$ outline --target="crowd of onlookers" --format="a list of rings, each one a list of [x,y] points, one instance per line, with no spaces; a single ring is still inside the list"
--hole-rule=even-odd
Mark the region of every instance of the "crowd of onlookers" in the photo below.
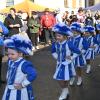
[[[100,23],[100,12],[98,11],[96,11],[96,13],[89,11],[91,10],[84,11],[84,9],[80,7],[78,10],[78,12],[70,11],[72,12],[67,11],[63,11],[60,9],[55,10],[54,12],[50,12],[48,7],[42,12],[33,11],[31,12],[31,16],[28,15],[28,13],[24,13],[24,12],[20,10],[21,11],[16,12],[16,9],[12,8],[10,9],[10,13],[8,14],[2,14],[3,18],[2,20],[3,20],[5,26],[9,29],[9,34],[10,32],[9,36],[14,35],[12,34],[16,34],[20,32],[26,32],[29,37],[32,41],[33,44],[35,48],[32,49],[39,49],[38,43],[39,44],[40,42],[44,42],[47,46],[52,43],[51,42],[55,40],[55,34],[56,33],[52,32],[52,27],[57,23],[66,23],[68,25],[72,24],[74,22],[79,22],[82,26],[86,25],[90,25],[94,26],[99,23]]]

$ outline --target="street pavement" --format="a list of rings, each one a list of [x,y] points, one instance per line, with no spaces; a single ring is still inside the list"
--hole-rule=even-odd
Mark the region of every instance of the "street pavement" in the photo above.
[[[33,63],[36,69],[37,69],[38,75],[37,79],[33,82],[33,84],[35,100],[58,100],[59,94],[60,96],[61,89],[56,81],[52,78],[55,71],[56,62],[53,58],[51,54],[51,48],[49,47],[45,47],[47,48],[43,48],[35,52],[33,56],[31,57],[27,57],[27,59],[31,60]],[[69,100],[100,100],[100,67],[96,65],[100,64],[100,56],[96,57],[95,61],[92,62],[92,71],[89,75],[85,73],[85,69],[84,67],[83,76],[83,82],[82,86],[77,87],[75,83],[74,86],[70,87],[69,85],[70,94],[70,96]],[[6,73],[7,69],[6,62],[7,58],[6,56],[3,60],[2,77],[5,81],[6,79]],[[1,100],[4,91],[5,85],[4,83],[0,88],[0,100]]]

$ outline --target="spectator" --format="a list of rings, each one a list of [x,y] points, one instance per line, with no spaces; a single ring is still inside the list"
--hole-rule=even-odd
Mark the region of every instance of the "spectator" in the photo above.
[[[84,13],[83,8],[80,7],[77,14],[78,22],[82,25],[83,25],[85,18],[85,17]]]
[[[28,25],[30,37],[32,42],[35,47],[35,49],[39,49],[38,44],[39,31],[40,27],[40,20],[39,20],[37,12],[33,11],[32,13],[32,17],[28,20],[28,24],[26,25]]]
[[[100,11],[97,11],[94,16],[97,21],[98,17],[100,17]]]
[[[75,14],[74,15],[74,11],[71,11],[71,14],[69,18],[72,19]]]
[[[69,25],[70,20],[69,19],[69,12],[67,11],[65,11],[62,18],[64,23],[68,25]]]
[[[77,15],[73,15],[72,18],[71,20],[70,18],[70,24],[74,23],[72,22],[77,22],[78,20]]]
[[[90,11],[87,11],[85,20],[85,24],[86,26],[89,25],[93,26],[94,24],[94,20],[92,15]]]
[[[17,14],[20,19],[22,23],[22,27],[20,28],[20,32],[25,32],[26,33],[28,29],[27,24],[27,23],[26,19],[23,19],[23,14],[25,14],[21,11],[17,11],[19,12]]]
[[[50,41],[54,41],[55,40],[54,33],[52,31],[52,27],[54,26],[55,22],[55,18],[54,17],[50,12],[48,8],[46,8],[44,12],[44,15],[41,16],[41,26],[45,34],[46,44],[48,45],[52,42]],[[50,37],[51,37],[51,38],[50,39]]]
[[[9,33],[10,37],[11,35],[19,33],[19,28],[23,27],[22,26],[22,23],[20,19],[16,14],[16,10],[14,8],[10,8],[10,14],[6,17],[4,23],[6,27],[7,25],[7,27],[9,30],[10,35]]]

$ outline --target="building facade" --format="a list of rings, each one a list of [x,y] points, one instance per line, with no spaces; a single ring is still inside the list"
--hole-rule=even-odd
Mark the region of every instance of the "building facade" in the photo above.
[[[0,0],[0,9],[2,9],[6,7],[6,0]]]
[[[94,5],[100,3],[100,0],[85,0],[85,7],[93,6]]]
[[[95,0],[95,4],[96,4],[100,3],[100,0]]]
[[[12,6],[22,2],[25,0],[6,0],[6,7]]]
[[[83,7],[84,9],[85,5],[85,0],[34,0],[35,3],[39,4],[50,7],[51,8],[57,9],[58,8],[63,8],[69,10],[77,10],[79,7]]]
[[[35,3],[36,4],[41,5],[46,7],[55,9],[60,8],[69,10],[73,11],[71,10],[76,10],[80,7],[83,7],[84,9],[85,5],[85,0],[29,0]],[[24,1],[26,0],[5,0],[5,3],[4,0],[0,0],[0,2],[3,2],[5,4],[1,6],[4,6],[0,8],[3,8],[8,7],[14,5],[15,5]]]

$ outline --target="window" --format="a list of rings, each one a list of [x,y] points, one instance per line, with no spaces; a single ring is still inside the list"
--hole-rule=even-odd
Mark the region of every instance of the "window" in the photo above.
[[[35,1],[33,0],[29,0],[33,2]]]
[[[76,0],[72,0],[72,8],[76,8],[76,4],[77,4]]]
[[[82,0],[79,0],[79,7],[82,7]]]
[[[6,3],[6,7],[8,7],[14,5],[14,0],[7,0]]]
[[[64,7],[66,7],[67,9],[68,5],[68,0],[64,0]]]
[[[89,6],[93,6],[94,4],[94,0],[89,0]]]

